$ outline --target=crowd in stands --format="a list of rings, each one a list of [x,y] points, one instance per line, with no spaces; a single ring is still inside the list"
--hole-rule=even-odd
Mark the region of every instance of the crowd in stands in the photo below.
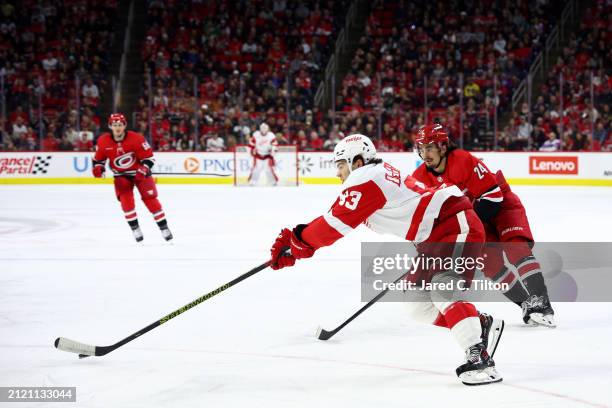
[[[344,79],[337,100],[337,109],[346,112],[364,112],[382,109],[383,127],[387,128],[382,137],[387,138],[394,134],[401,140],[408,140],[422,121],[438,120],[444,122],[455,136],[463,134],[464,146],[477,148],[480,131],[492,122],[495,105],[502,109],[506,107],[514,89],[525,76],[530,64],[545,43],[546,35],[555,23],[560,11],[554,1],[501,1],[477,0],[469,2],[449,1],[413,1],[377,0],[367,23],[366,35],[361,39],[349,72]],[[463,107],[463,128],[460,132],[460,103]]]
[[[108,68],[114,21],[117,8],[117,0],[42,0],[0,0],[0,81],[2,85],[2,115],[0,119],[0,150],[91,150],[94,136],[100,131],[99,105],[102,91],[109,81]]]
[[[267,120],[276,131],[288,131],[286,107],[290,106],[298,117],[313,109],[314,95],[334,46],[336,36],[342,27],[350,0],[308,0],[296,2],[282,0],[195,2],[150,0],[148,4],[147,35],[142,53],[145,64],[144,69],[143,98],[137,110],[137,121],[141,127],[152,121],[151,132],[154,145],[161,149],[186,147],[190,139],[197,148],[207,145],[198,136],[221,132],[225,138],[235,137],[244,144],[246,135],[242,130],[255,126],[262,120]],[[201,121],[200,130],[189,118],[198,114]],[[149,97],[152,105],[152,118],[148,117]],[[227,132],[228,128],[236,128],[236,132]]]
[[[515,112],[513,119],[503,133],[501,141],[502,146],[513,150],[528,149],[547,151],[569,150],[576,151],[612,151],[612,116],[610,111],[612,83],[612,51],[609,45],[612,40],[612,4],[602,0],[595,6],[586,10],[581,21],[578,31],[572,34],[569,43],[563,48],[556,64],[550,71],[547,79],[541,88],[541,94],[530,108],[525,102],[520,112]]]
[[[525,103],[495,139],[492,126],[494,112],[508,111],[513,90],[525,77],[531,63],[541,49],[562,8],[553,0],[518,0],[429,1],[373,0],[369,17],[346,76],[337,88],[334,107],[325,113],[314,105],[314,96],[351,2],[326,0],[286,1],[282,0],[214,1],[149,0],[146,38],[141,51],[144,63],[142,93],[129,127],[149,136],[156,151],[228,150],[237,144],[245,144],[249,135],[265,120],[281,143],[297,144],[301,150],[331,150],[344,135],[358,132],[373,136],[380,151],[411,151],[416,129],[427,121],[440,121],[448,127],[454,140],[471,149],[492,149],[495,140],[499,150],[612,150],[610,130],[610,9],[605,0],[596,0],[596,6],[585,11],[579,30],[571,38],[531,107]],[[9,86],[6,97],[9,114],[0,120],[3,149],[86,150],[91,148],[90,135],[101,131],[97,107],[106,80],[107,47],[112,34],[111,19],[116,3],[47,0],[42,5],[37,1],[0,0],[0,37],[0,68]],[[76,111],[74,75],[80,75],[80,110]],[[43,93],[43,119],[39,120],[36,95]],[[49,25],[58,25],[65,30],[51,31]],[[562,95],[559,86],[560,73],[564,78]],[[39,122],[44,137],[40,143]],[[592,82],[594,100],[589,99]],[[76,27],[67,22],[81,21]]]

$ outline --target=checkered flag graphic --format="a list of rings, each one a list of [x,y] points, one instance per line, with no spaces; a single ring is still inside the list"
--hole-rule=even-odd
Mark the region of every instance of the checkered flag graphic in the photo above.
[[[49,167],[52,156],[36,156],[36,160],[33,166],[32,173],[33,174],[46,174],[47,172],[48,167]]]

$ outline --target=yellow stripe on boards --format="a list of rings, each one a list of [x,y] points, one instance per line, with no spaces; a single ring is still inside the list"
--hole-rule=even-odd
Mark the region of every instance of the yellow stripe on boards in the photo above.
[[[341,184],[340,179],[336,177],[304,177],[300,178],[300,184]]]

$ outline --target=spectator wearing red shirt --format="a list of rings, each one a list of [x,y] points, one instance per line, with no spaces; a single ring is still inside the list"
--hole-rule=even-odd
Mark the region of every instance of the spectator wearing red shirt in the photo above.
[[[80,134],[74,144],[75,146],[75,150],[78,151],[93,151],[93,142],[91,138],[89,137],[90,133],[88,132],[80,132]]]
[[[9,123],[14,123],[17,121],[17,117],[22,119],[24,123],[28,123],[29,116],[27,112],[23,111],[23,109],[21,105],[20,105],[16,107],[16,109],[9,116]]]
[[[50,131],[42,141],[41,146],[41,150],[44,151],[56,151],[58,150],[59,142],[57,139]]]
[[[310,138],[309,143],[311,150],[316,151],[324,150],[323,149],[324,141],[321,139],[316,131],[311,131],[310,134]]]

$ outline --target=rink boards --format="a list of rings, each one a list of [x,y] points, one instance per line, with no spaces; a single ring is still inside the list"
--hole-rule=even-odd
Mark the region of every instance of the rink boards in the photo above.
[[[581,153],[561,152],[550,153],[530,152],[473,152],[493,171],[502,170],[510,184],[521,185],[555,185],[612,186],[612,153],[596,152]],[[113,178],[95,179],[91,176],[91,152],[0,152],[0,184],[51,184],[110,183]],[[251,164],[249,158],[242,158],[236,161],[232,152],[160,152],[155,154],[156,162],[155,173],[173,173],[168,175],[156,175],[159,183],[176,184],[221,184],[234,185],[234,167],[249,168]],[[338,184],[332,152],[299,152],[298,157],[298,172],[301,184]],[[398,168],[405,174],[410,174],[420,165],[421,161],[417,154],[412,152],[393,153],[381,152],[380,156]],[[276,165],[282,168],[285,164],[282,160],[278,160]]]

